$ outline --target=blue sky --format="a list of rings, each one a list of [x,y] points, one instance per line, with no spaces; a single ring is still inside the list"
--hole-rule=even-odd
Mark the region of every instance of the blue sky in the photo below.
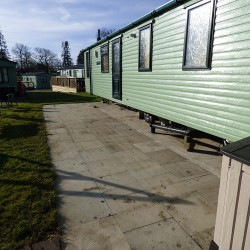
[[[58,54],[58,58],[61,59],[61,45],[62,41],[68,41],[71,51],[72,58],[75,62],[80,50],[88,46],[96,41],[96,35],[97,29],[102,27],[118,29],[128,24],[167,2],[167,0],[108,0],[104,1],[98,0],[1,0],[0,13],[0,27],[7,43],[8,48],[10,53],[15,43],[21,43],[26,45],[31,48],[40,47],[49,49]]]

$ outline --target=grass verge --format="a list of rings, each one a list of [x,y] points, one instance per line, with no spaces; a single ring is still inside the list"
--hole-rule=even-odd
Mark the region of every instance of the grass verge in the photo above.
[[[59,93],[47,91],[30,92],[26,97],[22,98],[18,106],[7,110],[2,110],[0,117],[0,217],[0,249],[17,249],[25,245],[32,244],[49,238],[57,234],[57,220],[56,199],[55,184],[56,176],[51,163],[42,108],[43,104],[76,103],[99,101],[99,98],[83,93],[73,94]]]

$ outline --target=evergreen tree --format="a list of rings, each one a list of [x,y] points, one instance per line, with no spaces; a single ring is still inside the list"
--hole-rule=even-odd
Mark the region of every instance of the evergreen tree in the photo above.
[[[8,59],[10,58],[10,54],[9,54],[5,39],[3,34],[2,33],[1,29],[0,32],[0,58],[4,59]]]
[[[84,54],[83,50],[81,50],[78,55],[77,60],[77,64],[84,64]]]
[[[73,65],[73,61],[71,57],[69,45],[68,41],[64,41],[66,42],[62,42],[62,56],[61,54],[62,60],[62,67],[67,67]]]

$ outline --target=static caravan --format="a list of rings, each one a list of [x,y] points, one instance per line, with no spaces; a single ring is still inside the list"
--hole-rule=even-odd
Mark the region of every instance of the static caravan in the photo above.
[[[155,117],[159,117],[169,124],[180,124],[188,129],[178,129],[185,134],[189,128],[198,130],[232,141],[247,137],[250,133],[250,1],[226,0],[197,0],[185,1],[171,0],[164,5],[94,44],[84,50],[85,57],[86,87],[87,91],[101,97],[136,109],[145,112],[153,128],[158,128],[154,123]]]
[[[17,86],[16,71],[16,62],[11,61],[7,59],[0,58],[0,89],[7,88],[5,89],[14,88],[16,92],[18,88]]]
[[[62,68],[61,70],[60,68],[60,77],[69,77],[80,78],[84,78],[84,65],[82,64],[76,64],[78,65],[74,65]]]
[[[24,85],[28,88],[41,89],[48,89],[50,88],[50,84],[51,74],[44,72],[29,72],[31,73],[26,73],[22,75],[22,81]]]

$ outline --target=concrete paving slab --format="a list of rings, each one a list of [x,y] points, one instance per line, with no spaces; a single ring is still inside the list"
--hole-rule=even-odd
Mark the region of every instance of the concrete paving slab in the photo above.
[[[85,191],[98,190],[98,187],[91,174],[89,171],[80,172],[80,173],[69,171],[58,170],[57,173],[58,177],[57,178],[57,184],[59,195],[59,196],[72,195],[79,192]]]
[[[100,141],[96,139],[96,140],[87,141],[77,142],[79,143],[74,143],[74,144],[77,148],[79,151],[83,151],[81,150],[86,151],[91,150],[99,148],[104,147],[104,146]]]
[[[132,144],[128,142],[129,143],[127,143],[122,140],[122,142],[118,142],[118,144],[116,141],[116,144],[118,147],[122,149],[122,151],[126,151],[129,150],[130,151],[131,150],[132,151],[136,149],[136,147]]]
[[[150,160],[150,157],[147,155],[143,153],[139,150],[137,149],[133,149],[135,150],[128,150],[116,152],[112,154],[114,156],[112,157],[118,158],[124,163],[128,163],[140,161]]]
[[[153,160],[148,157],[148,158],[143,160],[143,159],[138,160],[140,161],[135,161],[131,162],[128,164],[126,165],[128,166],[127,170],[133,170],[147,168],[152,168],[150,167],[154,168],[154,166],[158,166],[161,164],[159,164]],[[139,178],[137,179],[142,179],[145,177],[142,176],[142,178],[137,177]]]
[[[77,152],[77,147],[73,141],[67,141],[67,144],[66,142],[64,143],[56,141],[57,142],[51,143],[50,144],[50,149],[51,153],[55,153],[65,151],[65,149],[70,149],[70,150],[72,149],[73,151],[75,147]]]
[[[58,185],[60,189],[58,204],[60,217],[59,226],[65,230],[63,249],[135,249],[139,250],[152,249],[195,249],[206,248],[212,235],[216,210],[216,205],[219,186],[219,179],[210,172],[220,168],[221,158],[214,155],[187,152],[183,145],[182,136],[168,135],[164,130],[152,135],[148,124],[138,119],[136,112],[122,108],[116,105],[108,105],[100,103],[94,104],[87,104],[59,105],[49,106],[45,114],[53,163],[58,174]],[[204,144],[197,146],[198,150],[204,151]]]
[[[47,131],[50,131],[52,128],[52,130],[56,129],[65,128],[65,126],[61,121],[61,120],[58,122],[54,122],[51,120],[49,120],[45,118]]]
[[[149,138],[146,136],[142,134],[137,132],[137,133],[132,134],[127,136],[125,136],[125,139],[130,143],[135,144],[140,143],[147,142],[151,141],[150,138]]]
[[[72,195],[63,196],[58,198],[58,204],[60,216],[59,221],[59,228],[68,228],[80,225],[94,220],[99,219],[110,216],[112,214],[103,197],[102,193],[98,190],[91,190],[89,191],[80,192]]]
[[[166,149],[166,146],[156,141],[148,141],[150,142],[147,142],[137,143],[133,145],[140,150],[145,153],[149,153],[151,152],[158,151]]]
[[[112,216],[110,217],[93,221],[79,226],[67,229],[63,238],[62,247],[63,250],[130,250],[130,247],[124,235],[115,221]]]
[[[72,139],[75,143],[80,142],[92,141],[97,139],[95,135],[87,133],[77,133],[71,132],[71,135]]]
[[[54,152],[56,151],[51,150],[51,155],[54,161],[66,160],[71,159],[75,159],[79,157],[80,157],[80,155],[77,149],[78,148],[64,148],[64,149]]]
[[[155,176],[168,173],[169,171],[163,167],[159,164],[153,161],[148,167],[138,168],[129,170],[130,174],[135,178],[138,180],[141,180],[149,178]]]
[[[129,143],[126,139],[125,137],[122,137],[116,133],[111,134],[113,135],[104,135],[106,134],[98,136],[98,140],[100,140],[104,145],[108,144],[119,143],[117,142],[122,143]]]
[[[106,126],[101,123],[99,125],[95,125],[91,126],[91,127],[90,131],[93,132],[91,133],[97,137],[104,135],[110,135],[114,134],[114,131],[113,130]]]
[[[129,187],[129,184],[134,182],[137,180],[128,172],[124,172],[122,173],[121,173],[109,175],[99,178],[97,184],[103,192],[106,192],[113,189],[119,185],[119,186],[123,186],[124,188]]]
[[[84,121],[84,123],[81,121],[77,121],[73,120],[73,121],[69,119],[70,118],[66,118],[70,120],[67,121],[63,121],[65,122],[63,123],[66,128],[67,126],[67,128],[70,132],[70,133],[75,131],[76,132],[81,131],[79,132],[85,133],[89,133],[89,131],[88,127]],[[90,126],[89,123],[88,125]],[[67,117],[67,115],[65,116]]]
[[[185,230],[189,235],[193,235],[198,232],[202,232],[213,227],[215,224],[216,207],[208,204],[204,198],[196,192],[194,192],[178,197],[188,202],[183,203],[180,199],[164,202],[164,204],[167,210],[173,217]]]
[[[171,216],[161,205],[154,203],[143,204],[143,203],[139,206],[137,206],[133,207],[133,203],[132,203],[130,208],[125,211],[120,212],[114,215],[114,217],[119,225],[122,231],[126,232],[139,228],[158,222],[166,220],[170,218],[171,218]],[[118,200],[117,199],[117,203],[122,201]]]
[[[190,161],[198,165],[202,168],[209,171],[211,173],[218,177],[220,177],[221,168],[222,156],[217,153],[212,153],[212,154],[204,150],[205,151],[199,151],[189,152],[183,147],[183,143],[181,140],[176,146],[174,142],[169,145],[169,148]]]
[[[207,174],[207,175],[196,178],[193,178],[186,181],[186,185],[191,189],[194,191],[196,191],[204,198],[205,198],[208,203],[211,204],[215,205],[216,202],[217,204],[218,198],[219,182],[219,178],[216,176],[212,174]]]
[[[77,158],[64,160],[56,161],[53,160],[52,162],[55,168],[60,170],[67,171],[78,172],[82,172],[88,170],[88,169],[85,163],[82,158],[78,157]]]
[[[132,183],[128,183],[130,184],[125,186],[123,185],[117,185],[116,188],[110,189],[106,191],[107,190],[102,190],[103,193],[106,200],[109,199],[115,199],[121,196],[128,195],[134,193],[142,193],[147,192],[142,186],[139,182],[136,181]]]
[[[110,153],[114,153],[118,152],[123,151],[123,148],[119,145],[116,143],[108,143],[104,144],[107,149]]]
[[[133,129],[129,126],[125,124],[120,122],[119,120],[112,118],[110,118],[110,120],[109,124],[106,125],[113,130],[113,131],[121,136],[124,135],[126,136],[128,132],[129,131],[133,131]],[[113,123],[112,121],[113,119]]]
[[[178,180],[173,174],[169,173],[164,173],[166,174],[162,174],[155,176],[150,177],[145,179],[139,180],[139,182],[145,189],[149,190],[153,188],[160,187],[164,187],[168,185],[172,184],[178,181]]]
[[[152,152],[149,154],[148,154],[150,158],[154,160],[160,164],[164,164],[175,163],[180,161],[184,161],[186,159],[177,154],[173,151],[169,149],[164,149],[166,150],[161,150]]]
[[[64,121],[65,126],[69,132],[70,135],[72,136],[72,135],[76,136],[88,134],[91,134],[88,128],[89,124],[84,123],[82,122],[76,121],[72,122],[71,120],[71,123],[65,122]],[[77,125],[74,124],[77,123]]]
[[[80,151],[80,154],[84,161],[87,163],[98,161],[109,159],[112,159],[113,157],[113,156],[106,147],[101,147],[86,151]]]
[[[168,220],[156,223],[125,233],[128,241],[132,249],[150,250],[154,249],[155,250],[163,250],[167,249],[176,250],[199,250],[201,249],[192,239],[180,226],[177,222],[172,219],[166,219]]]
[[[209,173],[209,172],[201,168],[197,165],[187,160],[185,161],[183,161],[174,163],[166,164],[162,165],[163,168],[174,175],[174,176],[180,180],[183,180],[201,176],[208,175]]]
[[[56,128],[50,129],[50,133],[51,135],[56,134],[67,134],[68,132],[68,130],[64,127],[58,127],[60,128]]]
[[[70,135],[68,134],[48,134],[48,139],[50,143],[59,142],[72,142],[72,139]]]
[[[51,121],[53,120],[53,122],[61,122],[61,121],[58,111],[45,111],[44,114],[45,114],[44,116],[46,120]]]
[[[119,197],[112,199],[106,199],[107,202],[112,212],[112,214],[116,214],[127,211],[131,211],[135,209],[137,206],[137,208],[151,205],[155,203],[155,201],[150,197],[146,194],[142,193],[135,193],[131,194]],[[104,196],[106,198],[105,193]]]
[[[110,159],[106,159],[97,161],[87,162],[87,166],[90,171],[94,177],[99,177],[106,176],[111,174],[115,174],[124,172],[127,170],[127,166],[124,164],[122,164],[121,160],[117,158],[112,158]]]
[[[214,233],[214,227],[209,229],[208,229],[202,232],[196,233],[191,237],[203,248],[201,249],[209,249],[210,243],[211,243],[211,239],[213,239]]]
[[[169,200],[171,201],[177,199],[185,194],[189,194],[190,193],[194,190],[183,181],[179,181],[175,183],[168,183],[164,185],[156,186],[152,188],[149,187],[146,189],[156,195],[156,199],[162,202],[163,201]]]

